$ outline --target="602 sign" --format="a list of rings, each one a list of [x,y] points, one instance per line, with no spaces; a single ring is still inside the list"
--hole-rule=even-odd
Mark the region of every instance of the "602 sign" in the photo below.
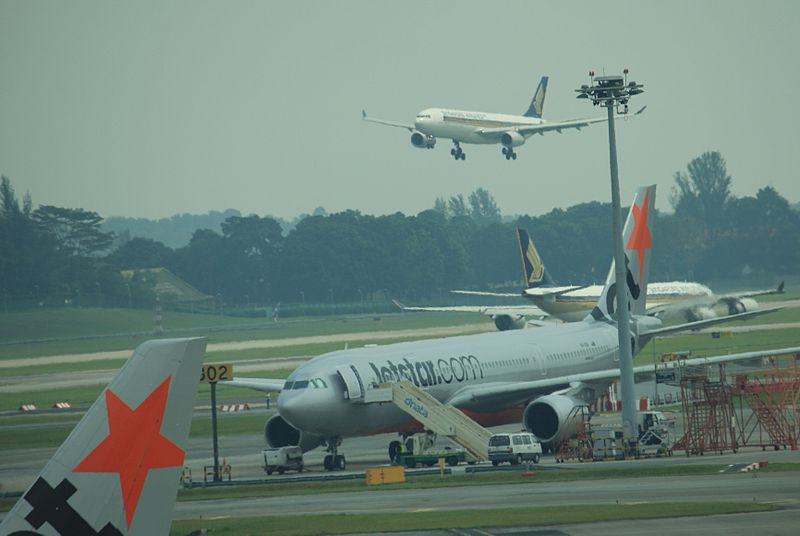
[[[211,383],[221,381],[229,381],[233,379],[233,364],[209,364],[203,365],[200,382]]]

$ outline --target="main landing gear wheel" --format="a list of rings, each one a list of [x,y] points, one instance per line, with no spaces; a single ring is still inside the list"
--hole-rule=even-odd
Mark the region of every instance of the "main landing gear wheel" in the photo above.
[[[503,147],[502,152],[503,155],[505,155],[506,160],[516,160],[517,156],[517,155],[513,150],[513,148],[509,147]]]
[[[324,457],[323,465],[325,470],[329,471],[340,470],[346,470],[346,460],[344,455],[331,455],[329,454]]]
[[[390,442],[388,450],[389,458],[392,463],[397,463],[401,450],[401,441],[394,441]]]
[[[462,149],[461,148],[459,143],[458,142],[454,142],[454,148],[450,151],[455,160],[465,160],[466,156]]]

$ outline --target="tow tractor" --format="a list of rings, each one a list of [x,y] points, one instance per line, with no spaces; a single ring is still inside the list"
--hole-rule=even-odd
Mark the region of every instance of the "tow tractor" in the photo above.
[[[455,466],[462,462],[475,463],[467,454],[465,450],[446,446],[442,448],[435,447],[436,434],[427,430],[425,433],[418,434],[408,437],[405,441],[404,446],[397,455],[394,461],[397,465],[402,465],[409,468],[414,468],[420,465],[430,467],[436,464],[441,458],[450,466]]]

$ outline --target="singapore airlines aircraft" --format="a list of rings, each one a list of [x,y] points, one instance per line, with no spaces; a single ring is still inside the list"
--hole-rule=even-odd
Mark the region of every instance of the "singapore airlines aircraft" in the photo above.
[[[321,355],[298,367],[285,381],[239,378],[226,384],[280,393],[277,403],[279,413],[266,423],[265,436],[269,446],[299,445],[307,451],[325,443],[329,452],[324,461],[325,469],[343,469],[346,464],[338,449],[343,438],[389,432],[410,433],[421,429],[407,414],[391,404],[364,404],[364,392],[384,382],[411,381],[441,402],[453,405],[485,427],[519,421],[546,446],[554,446],[571,433],[576,425],[572,409],[595,399],[619,376],[617,328],[614,321],[616,289],[613,262],[601,297],[583,321],[526,330],[489,333],[344,350]],[[653,213],[655,186],[639,188],[624,229],[627,285],[632,316],[631,343],[636,354],[650,338],[780,309],[775,308],[664,328],[659,319],[646,315],[645,306],[651,243],[648,215]],[[689,365],[756,358],[771,352],[752,353],[686,360]],[[633,369],[639,378],[653,375],[652,365]]]
[[[31,486],[0,523],[0,536],[45,536],[62,535],[139,536],[165,535],[169,533],[180,475],[182,471],[206,343],[204,338],[155,340],[141,344],[76,426]]]
[[[555,131],[560,133],[564,130],[574,128],[578,130],[591,124],[606,121],[607,118],[578,119],[556,122],[547,122],[542,118],[543,106],[549,77],[543,76],[539,84],[528,109],[523,115],[513,115],[435,108],[426,109],[417,114],[414,125],[369,117],[362,109],[362,118],[367,121],[389,126],[404,128],[411,132],[411,144],[416,148],[433,149],[437,138],[451,139],[454,145],[451,154],[455,160],[465,160],[466,156],[460,144],[502,144],[502,153],[507,160],[516,160],[517,155],[513,148],[523,145],[529,136]],[[643,107],[633,115],[643,112]]]
[[[783,293],[783,281],[774,289],[737,292],[717,296],[706,286],[696,282],[672,281],[650,283],[647,289],[647,314],[659,316],[663,319],[680,317],[688,322],[730,315],[758,309],[759,305],[753,298],[760,296]],[[552,279],[527,231],[517,228],[517,236],[522,261],[524,290],[521,295],[529,300],[540,310],[551,316],[567,322],[582,320],[602,293],[603,285],[575,286],[558,286]],[[491,315],[499,330],[520,329],[531,323],[525,319],[527,315],[536,314],[522,310],[516,313],[511,310],[507,312],[501,307],[484,307],[482,312]],[[519,297],[519,294],[460,290],[453,290],[458,294],[500,297]],[[406,310],[445,310],[448,308],[420,308],[406,308]]]

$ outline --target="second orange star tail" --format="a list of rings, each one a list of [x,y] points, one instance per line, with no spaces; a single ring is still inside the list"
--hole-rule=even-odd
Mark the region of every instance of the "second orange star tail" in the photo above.
[[[107,536],[168,534],[184,459],[206,343],[204,338],[148,341],[139,346],[78,424],[34,482],[0,524],[0,536],[37,534],[66,536],[75,534]]]
[[[646,315],[646,298],[653,239],[652,232],[656,191],[656,185],[639,188],[636,193],[622,233],[626,267],[626,288],[628,295],[630,312],[634,315]],[[616,286],[615,267],[613,259],[602,294],[591,314],[596,320],[616,318]]]

